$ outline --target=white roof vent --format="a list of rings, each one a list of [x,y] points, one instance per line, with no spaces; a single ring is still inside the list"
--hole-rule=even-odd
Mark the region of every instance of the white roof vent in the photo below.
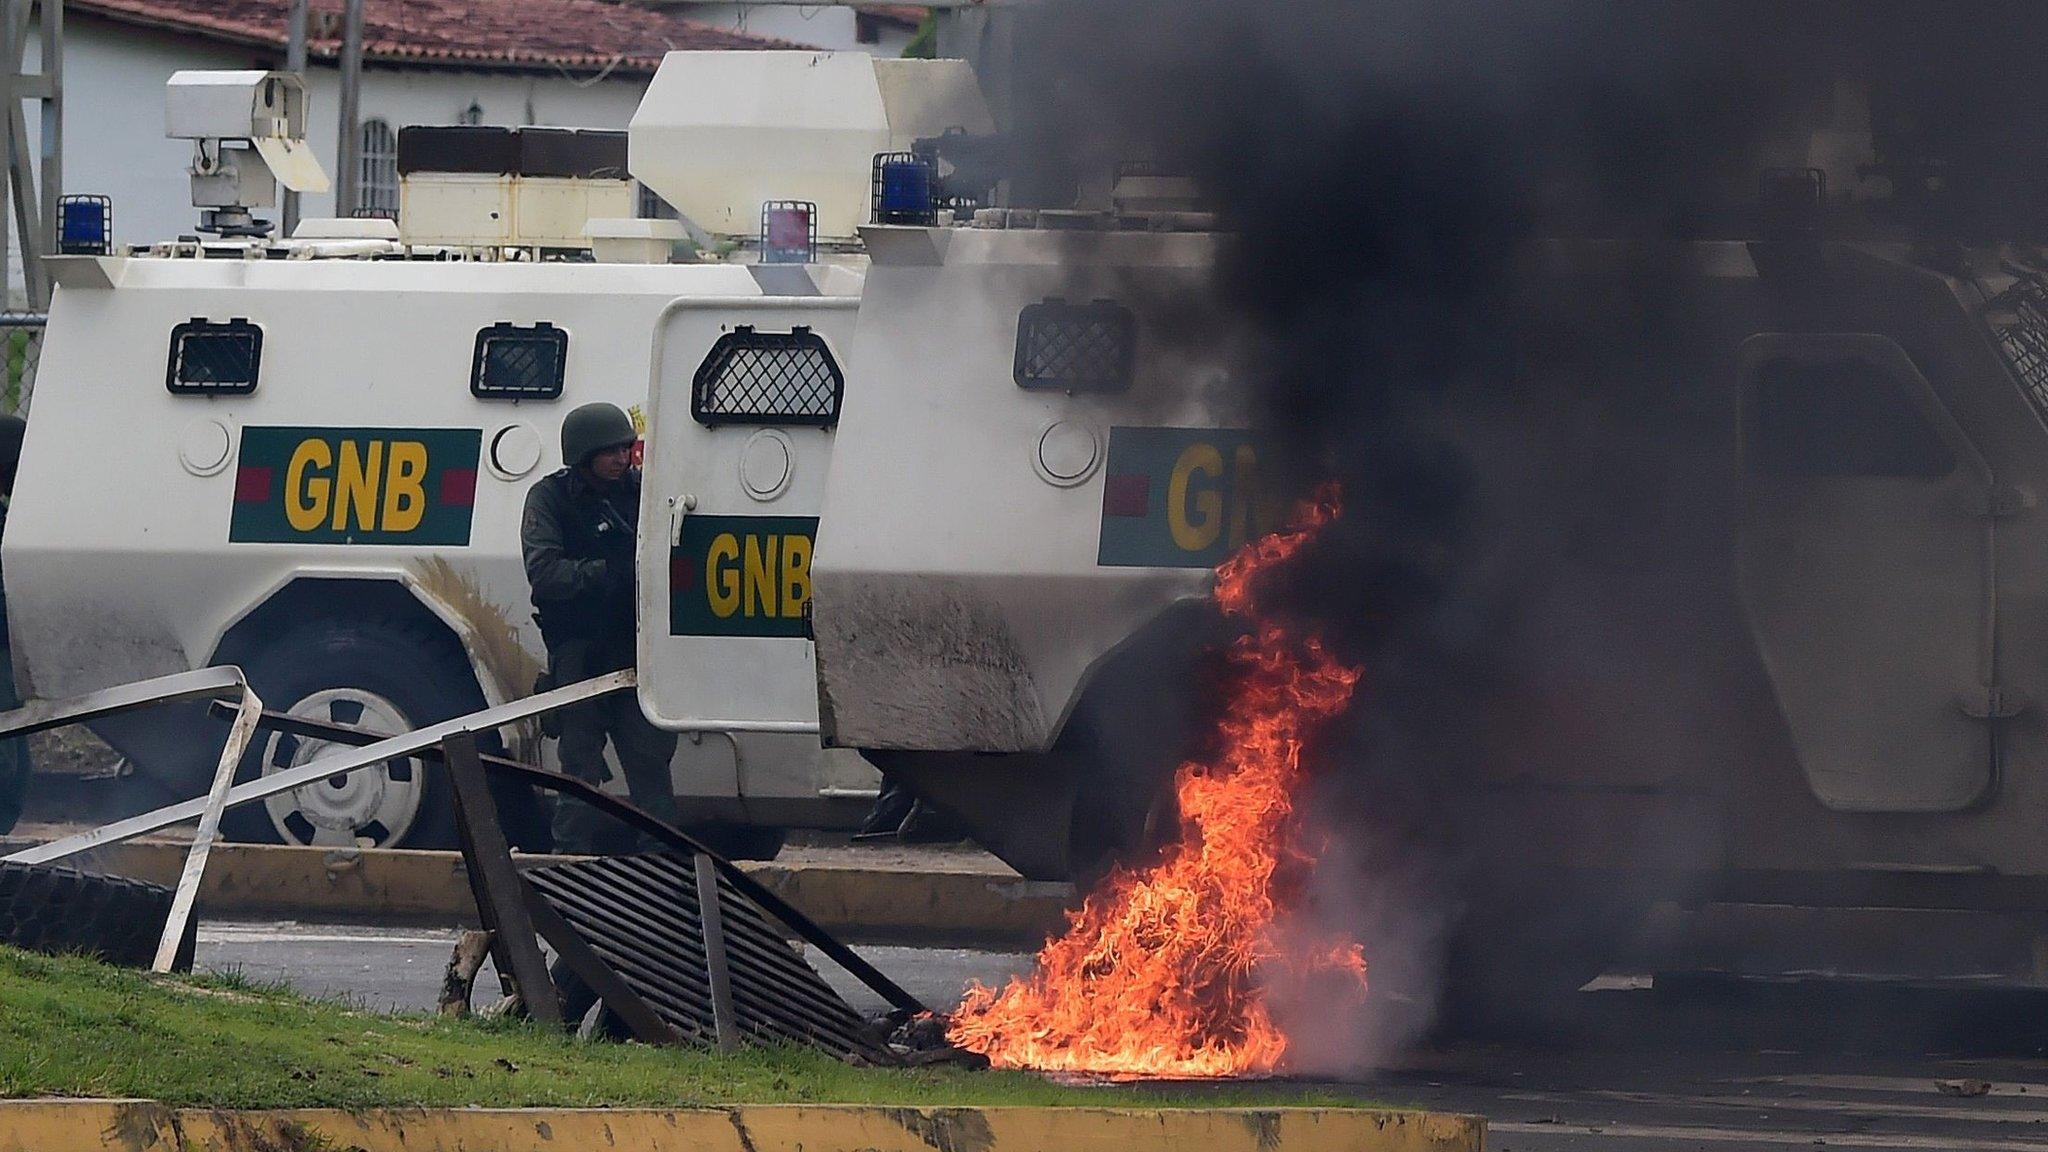
[[[686,239],[687,233],[679,221],[664,219],[629,218],[592,218],[585,224],[584,233],[589,240],[594,261],[601,263],[667,264],[676,244]]]
[[[754,237],[760,232],[762,206],[769,201],[806,201],[817,204],[816,227],[821,240],[850,240],[869,218],[873,161],[877,153],[908,150],[915,140],[959,127],[975,133],[993,132],[993,121],[970,68],[960,60],[885,60],[859,52],[768,51],[667,53],[629,126],[629,166],[634,176],[705,232],[726,237]]]
[[[366,217],[361,218],[312,217],[301,220],[292,233],[292,238],[300,240],[381,240],[398,241],[400,235],[397,223],[392,219]]]

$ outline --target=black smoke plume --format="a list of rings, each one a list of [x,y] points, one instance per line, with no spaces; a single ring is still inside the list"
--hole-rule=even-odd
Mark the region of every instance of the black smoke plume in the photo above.
[[[1230,373],[1268,437],[1268,482],[1289,493],[1335,478],[1347,513],[1272,594],[1368,670],[1359,708],[1322,756],[1337,766],[1310,807],[1339,840],[1307,886],[1313,906],[1359,931],[1396,1006],[1319,1038],[1311,1059],[1339,1065],[1384,1050],[1424,1019],[1448,941],[1482,941],[1452,957],[1454,970],[1569,976],[1574,946],[1616,925],[1605,900],[1571,915],[1498,838],[1570,835],[1593,864],[1663,874],[1700,868],[1712,851],[1687,830],[1543,807],[1574,802],[1537,786],[1484,820],[1471,815],[1474,788],[1513,797],[1516,783],[1710,781],[1755,752],[1769,709],[1728,588],[1735,415],[1711,342],[1723,328],[1684,267],[1688,242],[1757,239],[1761,172],[1807,165],[1818,130],[1870,136],[1873,161],[1829,190],[1866,204],[1858,226],[1895,231],[1930,250],[1988,238],[2037,239],[2048,218],[2048,17],[2034,4],[1652,0],[1054,0],[1017,16],[1017,66],[1006,115],[1024,159],[1023,195],[1060,207],[1105,166],[1128,160],[1192,176],[1231,239],[1204,301],[1178,302],[1156,328],[1230,350]],[[1568,283],[1529,272],[1546,240],[1611,241],[1612,268]],[[1606,892],[1625,911],[1649,893]]]

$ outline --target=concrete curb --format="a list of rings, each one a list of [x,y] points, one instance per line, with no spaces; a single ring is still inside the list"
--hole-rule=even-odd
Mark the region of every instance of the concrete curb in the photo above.
[[[900,871],[830,865],[751,862],[744,865],[756,878],[828,930],[853,940],[1034,948],[1062,928],[1072,886],[976,872]],[[201,916],[272,916],[314,920],[322,918],[384,922],[472,922],[476,914],[460,853],[395,849],[339,849],[220,843],[211,855],[198,903]],[[84,869],[169,884],[181,873],[187,845],[144,839],[97,849],[65,863]],[[0,840],[0,856],[32,842]]]
[[[1402,1110],[1289,1109],[899,1108],[872,1106],[786,1105],[685,1109],[425,1109],[236,1111],[171,1108],[151,1101],[38,1100],[0,1103],[0,1152],[147,1152],[288,1152],[347,1149],[362,1152],[550,1152],[598,1148],[644,1152],[1153,1152],[1483,1152],[1486,1125],[1481,1117]]]

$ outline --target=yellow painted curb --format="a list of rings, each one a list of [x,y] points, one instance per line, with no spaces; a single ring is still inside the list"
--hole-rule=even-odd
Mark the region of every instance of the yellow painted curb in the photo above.
[[[868,1106],[790,1105],[689,1109],[428,1109],[236,1111],[185,1109],[132,1101],[0,1101],[0,1152],[343,1152],[581,1152],[587,1148],[632,1152],[1152,1152],[1482,1152],[1486,1137],[1483,1117],[1396,1110],[1280,1109],[891,1108]]]
[[[869,940],[913,940],[963,945],[997,943],[1031,947],[1062,928],[1072,887],[975,872],[899,871],[829,865],[750,862],[743,865],[758,880],[833,933]],[[301,919],[340,918],[352,920],[470,922],[476,914],[459,852],[392,849],[335,849],[221,843],[212,850],[199,898],[201,916],[284,916]],[[174,883],[183,866],[187,846],[163,841],[133,841],[90,851],[66,864],[164,884]],[[30,842],[0,840],[0,856]]]

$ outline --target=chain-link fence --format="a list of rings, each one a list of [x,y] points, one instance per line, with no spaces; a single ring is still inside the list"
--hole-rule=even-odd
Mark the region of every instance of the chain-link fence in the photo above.
[[[47,316],[42,312],[0,312],[0,350],[4,350],[4,377],[0,377],[0,413],[27,415],[42,346]]]

